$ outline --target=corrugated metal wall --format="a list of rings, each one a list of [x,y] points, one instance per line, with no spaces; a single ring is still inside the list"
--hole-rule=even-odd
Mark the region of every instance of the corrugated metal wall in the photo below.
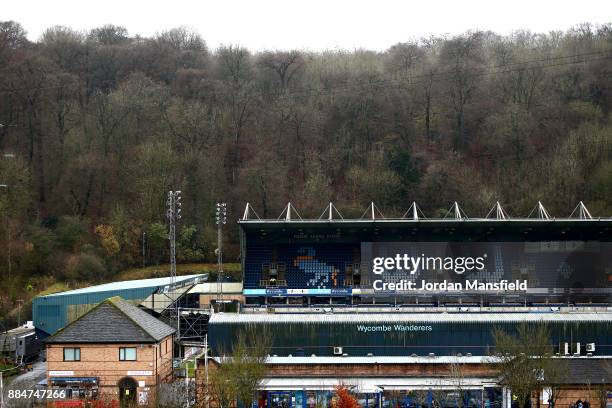
[[[158,288],[156,286],[141,288],[125,289],[110,291],[60,295],[62,294],[37,297],[33,300],[33,319],[35,327],[45,334],[50,335],[85,313],[99,303],[110,297],[119,296],[127,300],[131,300],[139,303],[146,298]]]

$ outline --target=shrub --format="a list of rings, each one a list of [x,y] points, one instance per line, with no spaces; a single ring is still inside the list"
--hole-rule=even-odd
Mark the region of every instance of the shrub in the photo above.
[[[108,272],[103,262],[100,258],[93,254],[86,253],[84,254],[80,254],[77,261],[75,269],[76,277],[82,277],[86,279],[94,280],[98,280],[106,276]]]

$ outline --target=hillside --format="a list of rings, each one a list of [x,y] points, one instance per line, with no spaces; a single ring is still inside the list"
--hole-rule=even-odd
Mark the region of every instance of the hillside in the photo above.
[[[100,282],[163,272],[155,268],[130,272],[139,265],[163,263],[169,258],[165,207],[168,190],[182,190],[182,218],[177,228],[177,257],[179,264],[214,263],[217,244],[215,203],[228,202],[228,221],[223,232],[225,260],[239,261],[239,236],[236,221],[249,201],[259,216],[276,219],[290,200],[304,217],[318,217],[331,200],[346,217],[359,216],[372,200],[386,216],[401,216],[414,200],[428,217],[445,212],[457,200],[468,216],[482,216],[499,200],[511,215],[526,215],[540,199],[553,216],[567,216],[581,199],[595,216],[612,216],[612,25],[582,24],[564,32],[535,33],[520,30],[508,35],[472,30],[460,35],[401,40],[383,52],[362,49],[320,51],[296,50],[256,52],[230,44],[211,51],[201,35],[181,27],[146,37],[133,37],[125,28],[109,25],[82,32],[63,26],[50,27],[36,42],[29,41],[19,21],[0,22],[0,163],[0,215],[0,304],[5,313],[37,291]]]

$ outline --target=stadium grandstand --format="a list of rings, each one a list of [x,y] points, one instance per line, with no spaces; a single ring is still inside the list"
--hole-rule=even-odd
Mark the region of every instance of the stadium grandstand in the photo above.
[[[401,218],[385,218],[373,202],[359,219],[346,219],[331,202],[318,219],[304,219],[290,202],[277,219],[261,219],[249,203],[238,223],[240,229],[244,306],[239,313],[213,313],[208,324],[208,339],[214,363],[223,364],[223,350],[230,350],[232,341],[245,328],[263,333],[272,333],[272,347],[267,361],[268,369],[259,397],[259,405],[273,407],[312,407],[330,404],[333,388],[340,384],[351,386],[362,406],[434,406],[433,399],[457,406],[453,369],[458,364],[465,369],[461,379],[466,398],[459,406],[512,406],[511,392],[499,386],[493,366],[494,343],[492,332],[496,327],[515,334],[520,326],[548,326],[556,356],[568,360],[565,399],[557,403],[573,405],[585,383],[612,383],[612,218],[596,218],[581,201],[569,217],[552,217],[540,202],[526,217],[510,217],[499,202],[482,218],[468,218],[457,202],[452,204],[444,218],[427,218],[414,202]]]
[[[498,202],[485,218],[468,218],[456,202],[443,219],[427,219],[414,202],[402,219],[384,218],[373,202],[361,219],[344,219],[331,202],[325,213],[317,220],[304,220],[290,203],[276,220],[260,220],[249,204],[240,223],[244,293],[247,305],[382,305],[400,305],[439,306],[448,305],[479,306],[598,305],[608,305],[612,291],[612,218],[593,218],[582,202],[569,218],[552,218],[540,202],[527,218],[510,218]],[[475,280],[485,283],[527,281],[527,289],[522,291],[445,291],[419,290],[403,291],[377,290],[373,283],[381,277],[372,272],[372,262],[376,259],[393,257],[398,254],[407,255],[412,259],[421,256],[456,259],[486,256],[485,266],[458,274],[441,267],[428,271],[397,268],[386,271],[387,284],[411,280],[416,286],[424,278],[431,282]]]

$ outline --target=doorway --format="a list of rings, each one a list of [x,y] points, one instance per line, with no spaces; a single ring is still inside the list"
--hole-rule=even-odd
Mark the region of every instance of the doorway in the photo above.
[[[270,392],[268,398],[268,408],[293,408],[292,399],[292,393],[288,392]]]
[[[129,377],[124,377],[118,382],[119,392],[119,400],[121,408],[131,407],[135,406],[136,402],[137,392],[137,382],[133,378]]]

